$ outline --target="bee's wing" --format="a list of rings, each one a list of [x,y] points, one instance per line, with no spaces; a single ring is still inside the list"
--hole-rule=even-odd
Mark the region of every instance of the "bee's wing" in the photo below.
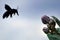
[[[11,11],[11,7],[9,5],[5,4],[5,9],[9,11],[10,9]]]
[[[3,15],[3,19],[6,18],[8,18],[9,15],[7,10]]]

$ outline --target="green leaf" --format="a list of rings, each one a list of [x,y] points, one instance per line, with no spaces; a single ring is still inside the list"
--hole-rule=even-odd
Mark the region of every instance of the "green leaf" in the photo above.
[[[60,35],[56,34],[47,34],[47,35],[49,39],[50,40],[60,40]],[[57,28],[57,30],[60,34],[60,28]]]
[[[60,27],[60,20],[54,16],[51,17],[56,21],[56,22]]]

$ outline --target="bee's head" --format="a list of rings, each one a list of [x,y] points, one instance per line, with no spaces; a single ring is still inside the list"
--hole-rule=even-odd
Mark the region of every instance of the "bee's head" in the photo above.
[[[17,9],[12,9],[14,14],[17,13],[17,16],[18,14],[19,16],[18,11]]]

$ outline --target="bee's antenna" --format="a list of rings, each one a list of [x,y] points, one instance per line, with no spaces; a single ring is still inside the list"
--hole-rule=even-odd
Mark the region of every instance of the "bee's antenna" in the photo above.
[[[17,12],[19,8],[17,5]]]
[[[19,17],[18,11],[19,7],[17,5],[17,14]]]

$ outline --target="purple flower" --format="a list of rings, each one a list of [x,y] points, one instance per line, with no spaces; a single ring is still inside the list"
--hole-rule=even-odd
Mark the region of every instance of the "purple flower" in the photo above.
[[[47,34],[48,32],[49,34],[49,29],[46,27],[44,27],[43,30],[43,32]]]
[[[41,19],[44,24],[45,24],[49,23],[50,19],[48,16],[44,15]]]

